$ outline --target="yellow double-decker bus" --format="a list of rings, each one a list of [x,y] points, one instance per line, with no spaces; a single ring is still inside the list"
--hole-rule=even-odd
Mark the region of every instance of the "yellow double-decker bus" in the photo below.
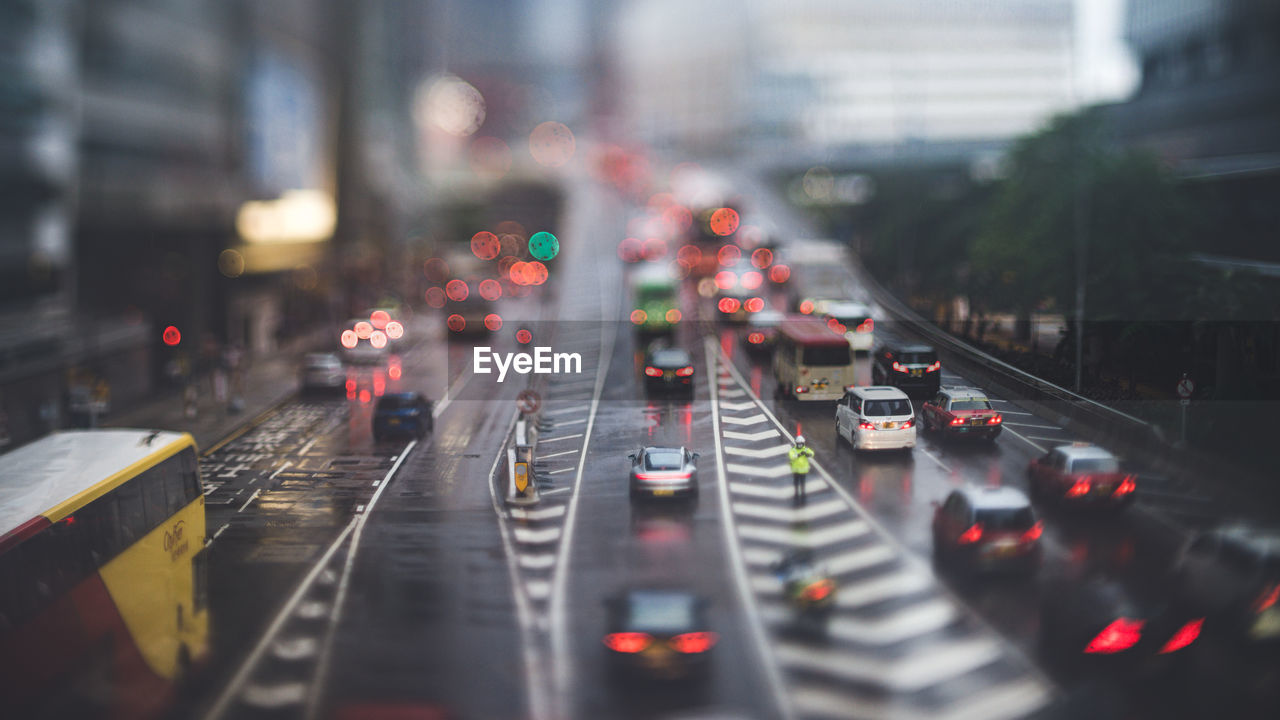
[[[205,510],[194,440],[185,433],[134,430],[93,430],[55,433],[0,457],[0,694],[7,716],[155,717],[165,711],[185,670],[205,656],[209,644],[205,555]]]

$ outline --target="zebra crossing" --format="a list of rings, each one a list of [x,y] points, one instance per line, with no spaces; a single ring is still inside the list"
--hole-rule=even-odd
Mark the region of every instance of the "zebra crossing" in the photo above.
[[[706,344],[709,355],[716,357],[712,391],[729,499],[726,521],[732,525],[754,602],[767,632],[770,651],[783,676],[787,705],[800,718],[1021,718],[1042,708],[1051,700],[1052,688],[1019,654],[944,591],[932,574],[888,540],[817,466],[806,481],[804,501],[796,501],[786,455],[791,440],[711,343]],[[796,631],[794,615],[770,566],[790,548],[810,548],[839,586],[835,609],[822,638]]]

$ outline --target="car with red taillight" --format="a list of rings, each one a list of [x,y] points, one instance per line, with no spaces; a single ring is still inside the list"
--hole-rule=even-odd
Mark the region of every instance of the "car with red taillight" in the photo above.
[[[874,321],[870,308],[862,303],[850,301],[840,301],[826,304],[824,318],[828,322],[835,321],[838,326],[837,330],[849,341],[851,348],[858,352],[869,353],[874,346]]]
[[[699,454],[684,447],[643,447],[639,452],[628,456],[631,461],[629,488],[632,499],[678,497],[696,498],[698,494],[697,461]]]
[[[619,676],[658,681],[694,680],[705,675],[718,637],[711,629],[707,617],[708,601],[692,593],[677,589],[655,588],[628,590],[606,600],[606,626],[602,641],[611,670]]]
[[[894,386],[910,393],[917,392],[923,395],[932,396],[939,391],[941,384],[941,363],[934,348],[926,345],[883,345],[872,353],[872,376],[873,384]]]
[[[1195,532],[1176,553],[1172,569],[1172,594],[1179,604],[1208,618],[1207,629],[1241,649],[1256,650],[1280,660],[1280,528],[1264,528],[1243,524]]]
[[[973,387],[942,387],[938,393],[921,405],[920,418],[923,428],[927,431],[937,431],[951,437],[970,437],[993,441],[1000,433],[1003,426],[1003,416],[995,410],[984,392]]]
[[[935,510],[932,527],[935,556],[939,562],[953,565],[961,569],[986,572],[997,571],[1031,572],[1039,568],[1042,554],[1041,539],[1043,527],[1026,495],[1014,488],[966,486],[953,490]]]
[[[742,337],[743,344],[748,353],[759,354],[766,354],[772,351],[776,343],[777,337],[777,328],[785,318],[785,314],[776,310],[766,309],[750,316],[747,321],[747,326],[743,332]]]
[[[647,353],[643,369],[644,386],[648,392],[693,392],[696,369],[692,356],[688,351],[678,348],[656,348]]]
[[[1056,446],[1030,462],[1028,476],[1032,497],[1071,506],[1124,507],[1132,502],[1137,490],[1137,475],[1121,471],[1118,459],[1105,449],[1088,443]]]
[[[891,387],[849,387],[841,400],[837,403],[835,421],[837,437],[848,441],[855,450],[910,450],[916,443],[915,415],[909,397],[901,390]]]

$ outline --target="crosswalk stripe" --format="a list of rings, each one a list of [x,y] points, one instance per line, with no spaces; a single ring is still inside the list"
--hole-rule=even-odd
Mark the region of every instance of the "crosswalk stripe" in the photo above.
[[[884,617],[871,620],[849,618],[837,615],[829,619],[826,628],[827,637],[870,645],[889,645],[936,632],[946,627],[958,617],[956,610],[949,602],[941,599],[932,599],[903,609]],[[768,621],[784,626],[794,618],[794,610],[784,603],[778,602],[762,604],[762,614]]]
[[[744,516],[769,520],[777,520],[786,522],[807,521],[813,521],[846,511],[847,507],[838,497],[827,501],[793,507],[743,502],[735,502],[732,507],[735,514]]]
[[[849,551],[821,559],[822,564],[830,574],[837,576],[870,568],[893,560],[898,557],[893,548],[886,544],[879,544],[870,547]]]
[[[722,431],[722,436],[727,439],[743,440],[748,441],[756,441],[780,436],[776,429],[768,429],[752,433],[742,432],[738,432],[727,430]]]
[[[553,527],[541,529],[534,529],[517,527],[513,529],[513,533],[517,542],[527,544],[539,544],[551,542],[558,539],[562,529],[558,527]]]
[[[511,516],[518,519],[539,520],[557,517],[564,514],[566,510],[565,505],[554,505],[545,507],[529,509],[523,508],[510,508],[508,511]]]
[[[816,530],[799,530],[786,527],[738,524],[738,535],[744,539],[788,545],[799,545],[811,548],[816,548],[860,537],[868,533],[870,529],[865,522],[858,520]]]
[[[785,641],[778,644],[775,651],[780,661],[788,666],[810,670],[852,681],[871,682],[895,692],[914,692],[980,668],[999,658],[1002,653],[999,643],[991,638],[970,638],[936,644],[926,652],[915,653],[899,659],[888,660],[875,653],[857,653],[844,649],[825,648]]]
[[[922,573],[905,570],[900,570],[893,573],[869,579],[854,586],[841,589],[836,600],[837,607],[846,608],[856,608],[919,592],[933,587],[933,579]]]
[[[520,554],[518,557],[520,565],[528,569],[543,569],[551,567],[555,562],[555,554],[543,553],[534,554]]]
[[[761,449],[738,447],[726,445],[723,448],[726,455],[736,455],[758,459],[762,459],[786,455],[791,447],[784,445],[778,445]]]
[[[759,477],[772,478],[788,477],[792,474],[788,466],[784,464],[775,464],[765,467],[759,467],[726,462],[726,468],[727,472]]]
[[[762,413],[742,418],[724,415],[721,416],[721,421],[726,424],[742,426],[758,424],[764,422],[768,422],[768,418]]]
[[[1004,720],[1024,717],[1049,702],[1052,694],[1045,684],[1031,677],[1025,677],[975,692],[967,693],[964,699],[954,703],[945,711],[930,715],[935,720]]]
[[[745,410],[757,407],[753,401],[745,401],[743,402],[720,402],[718,406],[722,409],[731,410]]]
[[[764,485],[740,482],[729,482],[729,488],[732,493],[753,497],[782,500],[792,498],[794,494],[794,488],[792,482],[785,485]],[[813,495],[828,489],[827,484],[820,478],[811,477],[806,480],[804,488],[806,495]],[[737,472],[745,474],[755,474],[741,469],[748,466],[729,464],[726,468],[732,472]],[[781,477],[790,475],[789,469],[784,472],[771,472],[764,477]]]
[[[719,396],[725,398],[735,398],[745,396],[745,391],[739,388],[730,388],[719,391]]]

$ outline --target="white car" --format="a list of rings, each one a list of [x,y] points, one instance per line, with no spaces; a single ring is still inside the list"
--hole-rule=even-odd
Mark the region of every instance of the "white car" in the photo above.
[[[301,383],[304,390],[311,391],[339,390],[345,386],[346,374],[342,361],[338,356],[332,353],[309,353],[304,360]]]
[[[834,319],[844,326],[844,335],[854,350],[861,352],[870,352],[874,344],[874,321],[869,307],[862,303],[850,301],[827,302],[824,309],[824,316],[829,319]]]
[[[848,441],[855,450],[908,449],[915,447],[917,433],[911,401],[904,392],[896,388],[884,386],[850,387],[837,405],[836,416],[836,430],[839,437]]]

